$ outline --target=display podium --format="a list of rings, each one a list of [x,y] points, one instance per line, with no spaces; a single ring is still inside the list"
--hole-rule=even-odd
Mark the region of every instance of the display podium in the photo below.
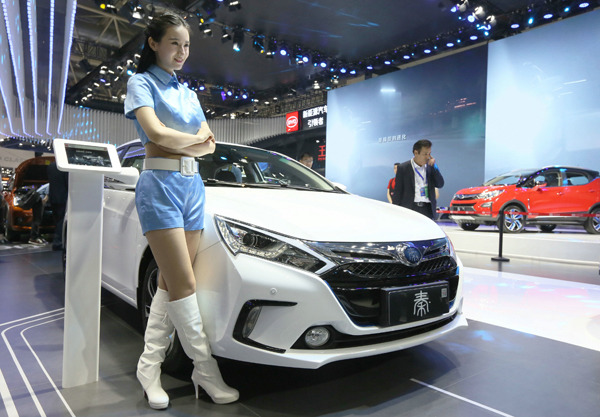
[[[62,387],[68,388],[98,381],[99,357],[101,269],[102,251],[102,216],[104,181],[104,174],[121,172],[121,167],[114,145],[62,139],[55,139],[53,143],[56,163],[59,170],[69,172],[69,184],[67,210],[66,263],[63,361]]]

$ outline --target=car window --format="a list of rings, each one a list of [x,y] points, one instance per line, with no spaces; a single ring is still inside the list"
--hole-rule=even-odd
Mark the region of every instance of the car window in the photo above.
[[[545,172],[533,178],[533,182],[534,181],[533,185],[543,186],[544,187],[556,187],[560,185],[559,176],[558,172]]]
[[[121,163],[122,167],[135,167],[141,173],[143,167],[144,155],[139,155],[139,151],[138,154],[133,156],[127,157],[127,154]],[[142,148],[143,152],[144,148]]]
[[[574,172],[566,172],[565,178],[563,181],[563,185],[565,186],[578,185],[584,185],[589,183],[589,179],[588,176],[582,173]]]
[[[281,188],[289,187],[323,191],[337,191],[334,186],[318,174],[291,158],[277,153],[261,149],[231,145],[217,144],[215,152],[198,158],[200,173],[204,181],[211,185],[244,184],[250,186],[271,186]],[[142,172],[145,149],[141,145],[134,149],[130,147],[124,152],[121,163],[123,167],[134,167]]]

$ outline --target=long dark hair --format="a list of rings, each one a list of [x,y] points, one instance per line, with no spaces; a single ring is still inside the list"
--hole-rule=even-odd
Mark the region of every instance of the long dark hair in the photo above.
[[[156,63],[156,55],[149,44],[149,38],[151,37],[155,42],[160,42],[162,38],[170,27],[177,26],[184,26],[191,34],[191,30],[189,25],[185,19],[179,15],[171,12],[166,12],[153,18],[144,31],[146,37],[145,42],[137,68],[137,73],[143,73],[152,65]]]

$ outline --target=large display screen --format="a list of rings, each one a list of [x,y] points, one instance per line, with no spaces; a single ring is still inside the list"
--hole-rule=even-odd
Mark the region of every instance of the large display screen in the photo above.
[[[447,206],[455,192],[460,188],[482,183],[484,179],[485,91],[486,83],[487,49],[483,46],[424,64],[381,76],[328,92],[327,147],[326,176],[331,180],[346,185],[350,192],[385,202],[388,182],[394,175],[393,166],[395,162],[403,162],[412,158],[412,146],[418,139],[427,138],[433,142],[432,153],[446,180],[446,186],[440,190],[439,206]]]
[[[509,170],[521,168],[534,168],[550,165],[571,165],[600,170],[600,41],[600,10],[591,12],[534,29],[519,35],[491,43],[489,47],[485,174],[486,180]]]

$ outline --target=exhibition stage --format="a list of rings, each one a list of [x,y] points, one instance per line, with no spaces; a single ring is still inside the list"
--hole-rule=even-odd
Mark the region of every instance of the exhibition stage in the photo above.
[[[523,232],[514,234],[508,233],[503,233],[502,256],[508,259],[524,259],[568,264],[572,265],[599,266],[600,260],[600,235],[588,234],[583,228],[569,227],[559,227],[550,233],[545,233],[534,227],[528,227]],[[459,256],[466,254],[487,255],[498,258],[499,252],[500,232],[495,226],[480,226],[476,231],[465,231],[454,223],[439,223],[451,239]]]
[[[148,407],[135,376],[135,366],[144,344],[135,309],[105,291],[102,295],[99,382],[63,389],[61,372],[64,314],[64,279],[60,252],[52,252],[49,246],[21,244],[0,245],[0,269],[4,291],[0,292],[0,390],[1,395],[0,416],[130,416],[181,415],[269,417],[309,416],[313,417],[430,415],[461,416],[529,416],[596,415],[600,405],[600,279],[597,262],[593,265],[525,259],[523,253],[512,254],[511,246],[526,241],[521,247],[531,246],[530,256],[535,256],[541,245],[553,246],[552,240],[575,245],[597,245],[598,237],[575,231],[544,234],[532,231],[510,236],[506,242],[508,262],[493,262],[498,235],[493,229],[467,233],[448,223],[442,226],[453,240],[464,265],[464,311],[470,325],[433,342],[391,354],[333,363],[316,370],[281,368],[221,360],[223,376],[229,384],[240,390],[240,401],[227,405],[215,405],[206,398],[194,399],[192,383],[187,376],[164,375],[162,381],[171,398],[172,406],[161,413]],[[575,246],[563,251],[580,250]]]

